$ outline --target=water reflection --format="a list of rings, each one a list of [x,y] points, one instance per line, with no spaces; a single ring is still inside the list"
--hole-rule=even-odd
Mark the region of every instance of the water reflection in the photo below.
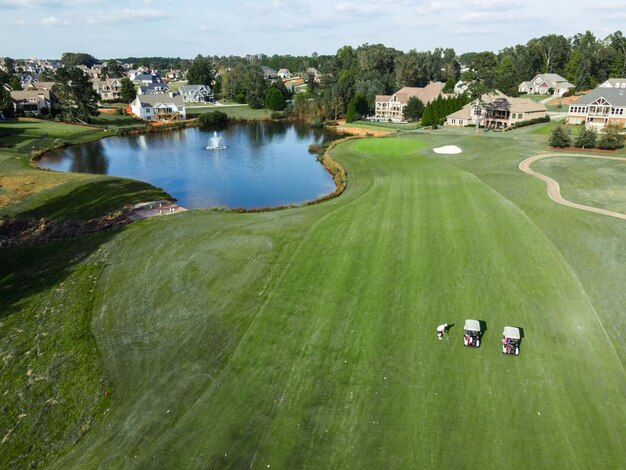
[[[205,147],[214,130],[188,129],[178,131],[109,138],[101,141],[47,153],[40,162],[41,166],[57,170],[107,174],[135,178],[163,188],[179,200],[180,204],[188,208],[216,206],[253,208],[298,203],[315,198],[332,191],[334,187],[331,177],[308,151],[309,143],[320,143],[335,138],[323,129],[312,129],[305,123],[282,122],[268,123],[255,122],[231,125],[220,132],[228,148],[220,151],[207,151]]]

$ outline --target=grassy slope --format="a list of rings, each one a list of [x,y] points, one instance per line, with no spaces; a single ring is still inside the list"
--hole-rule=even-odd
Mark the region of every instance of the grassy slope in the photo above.
[[[623,248],[624,226],[589,214],[569,212],[546,201],[542,185],[517,172],[517,161],[541,147],[541,142],[512,145],[512,138],[437,133],[412,141],[385,140],[344,144],[335,153],[348,168],[351,186],[343,197],[319,206],[275,213],[239,215],[199,211],[134,225],[103,248],[111,257],[97,291],[94,327],[114,384],[112,413],[60,466],[104,466],[291,467],[458,467],[467,464],[468,448],[473,462],[514,466],[615,466],[624,459],[624,366],[624,341],[612,322],[620,311],[621,296],[597,286],[593,280],[616,274],[623,280],[623,266],[610,261],[612,251]],[[504,324],[523,326],[526,336],[520,358],[504,357],[499,352],[499,335]],[[469,316],[488,322],[483,348],[469,351],[462,346],[462,321]],[[427,147],[458,143],[466,152],[459,157],[435,157]],[[450,341],[437,342],[433,328],[442,320],[453,324]],[[593,308],[582,285],[592,289]],[[597,317],[604,321],[612,344]]]
[[[267,109],[253,109],[246,105],[242,105],[240,106],[223,106],[201,107],[190,107],[186,108],[186,113],[188,118],[195,118],[202,114],[218,110],[227,114],[231,119],[238,120],[265,120],[270,119],[271,111]]]
[[[589,159],[582,160],[578,158],[559,157],[541,160],[533,164],[533,169],[553,178],[560,183],[562,196],[574,202],[616,211],[626,213],[626,187],[624,183],[626,179],[626,166],[625,162]],[[612,153],[606,155],[615,156]]]

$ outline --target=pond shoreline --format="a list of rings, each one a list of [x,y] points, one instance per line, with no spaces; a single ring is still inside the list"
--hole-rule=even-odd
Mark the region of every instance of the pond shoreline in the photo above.
[[[188,209],[205,209],[243,213],[267,212],[314,205],[339,196],[345,190],[347,182],[347,174],[345,169],[332,158],[331,153],[333,148],[340,143],[350,139],[360,138],[360,136],[348,135],[348,136],[331,142],[322,154],[317,156],[316,162],[321,164],[325,172],[329,174],[333,181],[334,190],[313,199],[306,199],[299,202],[288,204],[266,205],[259,207],[248,207],[240,206],[222,207],[218,205],[208,205],[204,207],[197,206]],[[128,132],[117,132],[106,135],[101,135],[89,142],[71,143],[65,142],[61,145],[44,149],[32,154],[31,165],[39,170],[64,172],[72,170],[62,170],[46,168],[39,165],[40,159],[51,151],[96,142],[107,137],[125,137],[139,135],[143,135],[196,128],[201,128],[196,120],[173,124],[139,129],[133,129]],[[149,178],[135,177],[131,175],[121,175],[117,173],[112,176],[145,182],[155,187],[159,187],[163,184],[156,183]],[[229,124],[250,124],[268,122],[265,120],[230,120],[225,129],[230,128]],[[166,189],[172,201],[175,201],[181,197],[174,197],[171,191]],[[305,121],[288,119],[279,121],[299,122],[303,123]],[[85,173],[94,173],[90,170]],[[333,128],[328,129],[333,132]]]

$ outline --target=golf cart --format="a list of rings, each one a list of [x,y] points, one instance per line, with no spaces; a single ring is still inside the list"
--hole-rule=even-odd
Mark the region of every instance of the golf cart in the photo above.
[[[502,348],[502,353],[507,354],[519,355],[519,348],[521,340],[521,334],[519,328],[509,326],[505,326],[503,331]]]
[[[479,321],[469,319],[465,320],[464,329],[464,345],[471,347],[479,347],[481,338],[481,329]]]

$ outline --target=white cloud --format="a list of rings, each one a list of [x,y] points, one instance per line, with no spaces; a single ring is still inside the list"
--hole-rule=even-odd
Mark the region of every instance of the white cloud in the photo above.
[[[151,20],[156,20],[166,17],[165,13],[159,10],[153,9],[134,9],[126,8],[126,9],[106,11],[107,12],[96,12],[88,15],[87,23],[97,24],[120,23],[130,22],[140,20],[148,21]]]
[[[446,10],[452,10],[456,8],[456,6],[454,3],[432,2],[421,6],[416,10],[417,14],[422,15],[440,12]]]
[[[516,11],[503,12],[479,11],[475,11],[467,14],[459,19],[460,22],[465,23],[491,23],[496,25],[503,22],[519,21],[538,18],[537,14],[514,12]]]
[[[381,6],[377,3],[361,4],[363,3],[350,3],[345,2],[336,4],[336,11],[359,15],[371,15],[378,14],[384,11]]]
[[[41,24],[45,26],[69,26],[71,22],[55,17],[46,17],[41,19]]]

